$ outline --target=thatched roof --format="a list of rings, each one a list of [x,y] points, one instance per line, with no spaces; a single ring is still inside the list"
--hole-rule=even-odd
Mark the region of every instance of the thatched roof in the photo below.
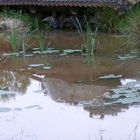
[[[0,0],[0,4],[1,6],[8,5],[26,5],[41,6],[73,6],[88,7],[100,7],[104,5],[106,5],[116,7],[123,7],[121,6],[126,5],[126,1],[122,0]]]

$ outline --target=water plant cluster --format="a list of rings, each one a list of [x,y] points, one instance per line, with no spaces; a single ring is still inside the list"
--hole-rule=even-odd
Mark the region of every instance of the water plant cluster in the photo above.
[[[25,54],[26,52],[27,51],[31,49],[33,50],[33,53],[43,54],[51,52],[53,53],[56,50],[52,50],[48,49],[47,51],[47,47],[49,46],[49,42],[47,45],[47,33],[49,32],[50,28],[48,24],[40,21],[40,20],[35,17],[31,17],[31,16],[26,14],[21,11],[8,11],[10,12],[5,11],[1,13],[0,14],[0,15],[3,19],[2,25],[0,25],[0,27],[3,27],[3,25],[5,26],[4,31],[9,36],[8,40],[10,43],[14,53],[10,54],[12,55],[16,55],[18,56],[17,52],[21,52]],[[66,49],[61,55],[64,55],[77,52],[82,52],[87,55],[91,57],[94,53],[96,48],[96,39],[98,28],[98,26],[95,30],[95,32],[93,31],[91,27],[88,23],[88,21],[87,20],[86,25],[87,26],[83,27],[77,17],[76,18],[78,27],[77,25],[76,27],[83,39],[83,43],[80,51],[78,50],[69,50],[68,49],[66,53]],[[35,50],[31,47],[34,45],[35,41],[37,41],[38,46],[37,50]]]
[[[97,36],[97,32],[116,32],[125,34],[129,39],[129,44],[133,44],[133,46],[139,45],[140,41],[140,13],[140,6],[138,5],[126,12],[120,14],[120,12],[110,7],[104,6],[101,8],[97,8],[95,12],[91,8],[90,11],[94,12],[94,19],[93,18],[94,22],[96,17],[96,24],[93,25],[87,18],[88,14],[84,16],[85,20],[85,24],[83,26],[83,23],[78,19],[80,18],[75,16],[76,21],[76,30],[79,32],[83,39],[83,43],[81,49],[83,53],[90,56],[93,55],[96,49],[98,42],[96,36]],[[8,11],[4,11],[0,13],[0,16],[3,21],[0,25],[0,29],[2,29],[6,30],[7,29],[11,31],[7,33],[9,34],[9,40],[14,52],[21,51],[25,52],[34,46],[35,40],[39,40],[37,41],[41,52],[45,50],[46,49],[48,44],[46,43],[47,35],[47,34],[50,29],[50,28],[47,23],[45,23],[40,19],[36,17],[32,17],[32,16],[26,13],[25,14],[22,10],[18,11],[10,10]]]
[[[140,45],[140,6],[138,5],[137,5],[128,11],[127,12],[121,19],[118,25],[118,31],[122,33],[128,37],[128,43],[127,43],[128,45],[136,47],[136,46],[139,47]]]
[[[35,38],[39,43],[39,47],[42,52],[46,47],[45,45],[46,41],[46,32],[48,31],[47,24],[45,24],[43,25],[40,20],[35,17],[31,17],[30,15],[24,13],[20,10],[21,11],[5,11],[0,13],[1,20],[4,21],[0,23],[0,27],[2,31],[9,36],[8,40],[10,43],[13,50],[13,52],[17,52],[21,51],[24,53],[31,48],[34,43],[34,39],[31,38]]]

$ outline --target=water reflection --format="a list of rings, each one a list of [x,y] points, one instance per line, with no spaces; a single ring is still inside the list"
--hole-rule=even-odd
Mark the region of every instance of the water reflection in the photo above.
[[[43,89],[47,89],[47,93],[51,98],[57,102],[62,102],[67,103],[73,105],[79,105],[83,107],[83,109],[84,109],[89,112],[89,117],[93,117],[93,115],[96,115],[101,117],[99,118],[104,118],[105,115],[116,115],[124,109],[128,109],[129,108],[128,105],[118,104],[113,104],[105,105],[104,97],[104,93],[110,88],[107,86],[100,85],[96,85],[90,84],[92,85],[84,84],[69,83],[67,82],[59,79],[49,78],[44,79],[44,80],[42,84]]]
[[[69,103],[78,104],[83,101],[89,101],[94,99],[103,95],[107,88],[107,86],[93,85],[83,84],[69,83],[60,79],[49,78],[45,78],[47,79],[44,79],[43,86],[44,87],[47,89],[48,89],[48,93],[51,98],[56,101],[61,102]]]
[[[10,102],[4,103],[0,102],[1,109],[0,116],[0,139],[2,140],[14,138],[15,139],[34,140],[32,139],[41,140],[59,140],[57,139],[64,140],[84,140],[93,139],[100,139],[100,135],[102,135],[103,139],[106,140],[112,139],[115,140],[126,138],[127,139],[131,133],[132,135],[130,140],[133,140],[134,137],[132,133],[133,128],[136,126],[140,116],[140,110],[138,106],[137,108],[133,107],[122,113],[118,114],[117,117],[108,115],[106,116],[95,116],[94,114],[92,119],[88,117],[88,112],[82,109],[84,108],[80,106],[67,105],[69,103],[59,103],[53,100],[48,96],[44,96],[42,92],[38,93],[34,92],[37,90],[41,90],[41,83],[32,79],[30,79],[31,84],[28,87],[26,93],[22,96],[17,96],[15,101],[11,100]],[[136,140],[139,140],[140,136],[138,132],[139,132],[139,126],[137,130]]]
[[[102,119],[107,115],[117,116],[118,114],[119,113],[127,109],[129,109],[129,106],[128,105],[118,104],[111,104],[113,105],[109,105],[103,106],[105,105],[100,106],[88,105],[90,106],[85,106],[84,109],[89,112],[89,117],[93,118],[95,116],[99,116],[100,119]]]
[[[0,94],[0,100],[5,101],[7,101],[11,99],[15,99],[15,96],[16,92],[18,92],[16,93],[22,94],[26,93],[27,87],[29,86],[30,82],[29,78],[26,74],[22,74],[24,73],[17,71],[19,72],[15,71],[11,71],[7,69],[3,69],[3,71],[1,68],[0,73],[0,90],[2,90]],[[14,91],[15,93],[12,94],[12,91]],[[10,91],[11,93],[8,92]],[[5,92],[2,92],[3,91]]]

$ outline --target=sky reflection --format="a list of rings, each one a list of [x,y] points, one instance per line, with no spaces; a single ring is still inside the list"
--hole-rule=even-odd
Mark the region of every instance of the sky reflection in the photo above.
[[[10,139],[35,140],[86,140],[93,139],[98,140],[102,136],[104,140],[109,140],[110,138],[114,140],[123,139],[127,139],[130,135],[130,140],[134,140],[134,133],[132,133],[135,127],[139,122],[140,114],[140,110],[139,106],[134,106],[125,111],[120,113],[116,116],[107,115],[103,119],[99,119],[99,117],[93,115],[93,119],[89,117],[89,113],[82,108],[82,106],[75,106],[63,103],[59,103],[54,101],[48,96],[44,96],[44,94],[41,90],[41,83],[32,79],[30,79],[31,84],[28,86],[26,94],[22,95],[18,95],[15,100],[11,100],[7,102],[0,102],[0,107],[12,109],[8,112],[0,112],[0,140]],[[136,139],[139,140],[140,138],[140,128],[138,125]],[[41,92],[35,92],[39,90]]]

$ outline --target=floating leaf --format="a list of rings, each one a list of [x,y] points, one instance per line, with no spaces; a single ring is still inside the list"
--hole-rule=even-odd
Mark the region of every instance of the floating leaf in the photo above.
[[[44,68],[42,69],[49,70],[53,68],[50,66],[46,66],[41,68]]]
[[[39,105],[31,105],[24,108],[26,109],[30,109],[37,108],[41,108],[41,106]]]
[[[117,75],[112,74],[108,75],[99,77],[99,79],[114,79],[121,78],[123,76],[121,75]]]
[[[22,111],[22,108],[14,108],[14,110],[18,111]]]
[[[14,95],[18,93],[19,92],[13,91],[0,90],[0,95]]]
[[[114,102],[115,103],[127,104],[131,104],[138,103],[140,102],[140,95],[139,97],[135,97],[131,98],[120,99]]]
[[[122,56],[118,55],[118,58],[121,60],[133,59],[139,57],[137,55],[133,55],[127,54]]]
[[[70,49],[67,49],[63,50],[63,53],[66,54],[77,54],[78,53],[79,54],[83,51],[80,49],[74,49],[76,50]]]
[[[33,48],[34,51],[40,50],[40,48]]]
[[[60,52],[60,50],[45,50],[47,51],[43,51],[40,53],[45,54],[55,54]]]
[[[44,75],[32,74],[34,76],[40,78],[44,78],[46,76]]]
[[[49,47],[48,50],[54,50],[56,48],[52,47]]]
[[[43,67],[45,65],[43,64],[30,64],[29,67]]]
[[[20,54],[18,52],[16,53],[4,53],[3,56],[17,56],[17,58]]]
[[[69,54],[66,53],[61,53],[60,56],[65,56]]]
[[[12,110],[11,108],[5,107],[0,107],[0,112],[8,112]]]
[[[30,57],[34,56],[34,54],[24,54],[25,57]]]

